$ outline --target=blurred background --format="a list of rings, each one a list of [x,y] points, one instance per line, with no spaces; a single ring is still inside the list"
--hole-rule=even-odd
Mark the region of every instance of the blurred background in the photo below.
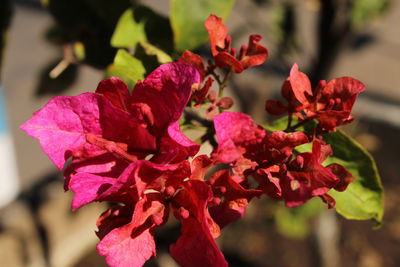
[[[270,56],[266,64],[232,77],[227,90],[234,99],[238,109],[253,115],[258,124],[270,119],[264,110],[265,99],[279,97],[281,84],[288,74],[292,64],[297,62],[301,70],[309,75],[314,85],[321,79],[349,76],[360,79],[368,89],[359,96],[354,109],[355,123],[345,129],[375,156],[385,190],[385,212],[383,225],[374,231],[372,222],[346,220],[334,212],[310,207],[299,214],[288,212],[280,205],[272,204],[265,198],[253,201],[244,218],[226,227],[218,243],[231,266],[279,266],[283,267],[312,266],[334,267],[339,266],[384,267],[399,266],[400,256],[400,101],[400,0],[255,0],[241,1],[237,0],[229,17],[226,21],[236,47],[246,43],[249,34],[257,33],[263,36],[262,44],[268,48]],[[102,78],[108,65],[112,63],[116,50],[109,45],[112,32],[122,12],[130,5],[129,1],[116,0],[113,9],[107,8],[107,1],[78,1],[1,0],[0,9],[1,50],[0,115],[0,266],[55,266],[106,266],[102,257],[97,255],[94,248],[97,241],[95,223],[105,204],[92,204],[74,212],[70,211],[71,192],[64,193],[62,177],[42,151],[38,143],[18,128],[51,98],[57,95],[73,95],[94,90]],[[158,257],[148,262],[146,266],[176,266],[168,253],[168,247],[179,234],[178,224],[171,222],[156,232]],[[155,12],[167,17],[169,13],[169,1],[148,0],[140,2]],[[105,13],[90,11],[90,2],[106,7]],[[79,49],[82,44],[94,54],[86,54],[84,60],[79,59]],[[80,4],[77,14],[73,18],[67,6]],[[210,53],[206,44],[195,51],[206,56]]]

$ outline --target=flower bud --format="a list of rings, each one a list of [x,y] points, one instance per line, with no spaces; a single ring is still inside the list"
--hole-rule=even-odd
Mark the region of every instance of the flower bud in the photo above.
[[[180,207],[179,210],[179,215],[184,219],[185,219],[189,218],[190,214],[188,210],[183,207]]]

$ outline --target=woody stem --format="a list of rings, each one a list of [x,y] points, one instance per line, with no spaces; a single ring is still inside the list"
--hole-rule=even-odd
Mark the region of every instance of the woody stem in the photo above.
[[[231,72],[231,69],[229,69],[225,74],[224,78],[220,84],[219,82],[219,95],[218,95],[220,99],[223,95],[223,89],[227,86],[226,84],[229,76]]]
[[[289,127],[284,131],[286,132],[291,132],[295,130],[297,128],[307,123],[315,118],[315,116],[311,117],[309,117],[305,119],[302,121],[301,121],[294,125]]]

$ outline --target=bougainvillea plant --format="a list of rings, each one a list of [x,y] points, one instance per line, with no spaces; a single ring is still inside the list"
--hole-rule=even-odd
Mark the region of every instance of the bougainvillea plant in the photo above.
[[[248,45],[243,45],[238,52],[232,48],[228,30],[219,17],[211,14],[204,24],[209,36],[213,59],[205,64],[200,56],[189,51],[184,52],[177,62],[162,64],[142,81],[138,81],[131,92],[126,84],[117,77],[102,80],[94,93],[86,93],[76,96],[59,96],[51,100],[21,127],[31,136],[38,139],[44,151],[60,170],[65,169],[65,190],[73,190],[72,210],[95,201],[108,201],[114,205],[102,213],[97,222],[99,242],[96,248],[110,266],[141,266],[151,257],[156,255],[154,236],[155,228],[164,225],[172,215],[181,223],[181,235],[170,248],[171,256],[182,266],[228,266],[215,241],[224,226],[244,216],[247,205],[254,199],[265,195],[274,200],[282,200],[288,208],[301,205],[317,196],[330,208],[337,207],[337,211],[348,218],[381,220],[382,214],[376,211],[366,196],[363,204],[372,206],[366,211],[351,198],[379,192],[379,176],[364,175],[358,162],[370,157],[361,147],[336,128],[352,121],[351,109],[359,93],[366,89],[361,82],[348,76],[321,83],[314,90],[307,76],[294,64],[287,79],[283,82],[281,94],[285,101],[266,100],[266,111],[274,115],[288,114],[269,126],[257,125],[250,116],[242,113],[225,111],[233,106],[233,100],[223,95],[228,76],[265,62],[268,57],[268,50],[258,42],[262,39],[259,35],[250,35]],[[206,130],[197,143],[189,139],[181,129],[198,127]],[[205,117],[188,113],[181,119],[187,105],[197,109],[205,109]],[[197,154],[203,143],[210,143],[214,149],[210,155]],[[350,194],[346,196],[347,188],[353,186]],[[352,150],[361,155],[352,157]],[[276,125],[284,125],[281,129]]]

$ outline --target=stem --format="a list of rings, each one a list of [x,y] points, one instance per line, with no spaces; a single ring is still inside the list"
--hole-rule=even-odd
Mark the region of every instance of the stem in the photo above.
[[[213,68],[210,72],[210,74],[214,77],[217,82],[219,86],[218,98],[219,97],[220,99],[223,95],[223,89],[227,86],[226,84],[229,76],[231,72],[231,69],[228,70],[225,74],[224,78],[221,80],[219,75],[215,73],[214,69]]]
[[[311,117],[309,117],[306,119],[302,121],[301,121],[294,125],[289,127],[284,131],[287,132],[292,132],[297,128],[305,124],[314,119],[315,116]]]
[[[190,123],[193,121],[197,121],[202,126],[198,126],[205,130],[205,132],[196,142],[204,143],[205,141],[209,141],[211,145],[215,148],[219,145],[217,143],[214,138],[215,132],[214,126],[213,122],[200,117],[197,113],[192,112],[188,111],[184,111],[184,115],[186,120]]]
[[[73,64],[77,62],[76,57],[75,59],[73,47],[71,44],[67,44],[63,46],[63,59],[51,70],[49,74],[50,78],[55,79],[68,68],[70,64]]]
[[[285,131],[289,130],[291,127],[292,119],[292,115],[291,111],[288,115],[288,123]]]
[[[229,69],[225,74],[224,78],[222,82],[219,87],[219,93],[218,97],[221,98],[223,95],[223,89],[227,86],[226,84],[229,76],[231,72],[231,69]]]
[[[51,70],[49,74],[50,78],[55,79],[63,72],[67,69],[70,64],[70,62],[64,59],[63,59],[54,67],[55,68]]]
[[[205,134],[200,137],[201,143],[204,143],[205,141],[209,141],[209,142],[215,150],[218,146],[218,143],[216,141],[214,137],[215,133],[215,129],[213,128],[208,128],[208,129]]]
[[[222,82],[220,79],[219,75],[215,73],[214,69],[212,69],[212,71],[210,73],[215,79],[220,86],[221,86]]]

